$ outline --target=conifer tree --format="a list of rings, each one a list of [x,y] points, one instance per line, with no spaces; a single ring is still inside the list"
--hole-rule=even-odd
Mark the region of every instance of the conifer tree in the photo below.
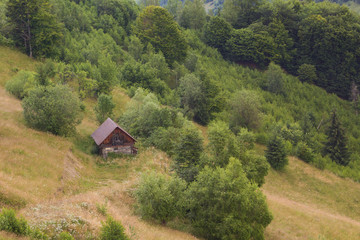
[[[265,153],[266,158],[270,164],[274,169],[279,170],[283,169],[288,163],[288,160],[284,144],[281,138],[275,135],[269,142],[267,146],[266,155]]]
[[[331,120],[331,124],[327,131],[328,141],[326,144],[325,148],[325,152],[330,155],[330,158],[338,164],[345,166],[348,165],[349,161],[349,154],[347,146],[347,140],[345,132],[345,130],[342,126],[337,116],[336,111],[332,112]]]

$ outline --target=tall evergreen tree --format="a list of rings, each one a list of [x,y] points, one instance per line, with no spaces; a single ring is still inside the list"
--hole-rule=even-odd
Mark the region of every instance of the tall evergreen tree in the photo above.
[[[347,146],[347,140],[345,132],[345,129],[342,127],[340,122],[335,111],[332,112],[331,120],[331,124],[327,131],[328,141],[326,144],[325,148],[325,152],[330,155],[330,158],[338,164],[345,166],[348,165],[349,161],[349,154]]]
[[[281,170],[282,169],[288,164],[288,160],[284,144],[281,138],[275,135],[272,138],[269,142],[267,146],[267,148],[265,156],[268,161],[273,168],[277,170]]]

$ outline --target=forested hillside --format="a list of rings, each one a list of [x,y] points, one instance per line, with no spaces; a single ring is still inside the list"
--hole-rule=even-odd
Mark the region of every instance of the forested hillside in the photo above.
[[[70,138],[73,145],[84,159],[94,159],[99,166],[109,164],[98,157],[89,130],[79,129],[79,124],[85,121],[93,131],[95,121],[98,126],[109,116],[138,140],[139,149],[146,152],[153,148],[166,153],[168,171],[151,171],[143,175],[131,195],[136,201],[136,213],[144,219],[166,225],[179,221],[185,230],[205,239],[263,239],[265,229],[273,219],[261,188],[271,167],[281,173],[288,164],[288,156],[292,155],[322,170],[326,169],[339,176],[360,182],[360,125],[359,121],[360,17],[346,7],[335,3],[303,1],[247,1],[227,0],[215,16],[206,12],[203,1],[198,0],[181,2],[177,0],[136,2],[132,0],[30,0],[0,0],[0,42],[4,51],[10,46],[39,61],[32,68],[10,68],[12,78],[0,81],[7,92],[20,99],[23,112],[23,122],[28,128]],[[17,230],[26,235],[46,234],[40,230]],[[112,225],[110,217],[99,236],[106,240],[106,224]],[[6,219],[12,214],[4,211],[0,219]],[[124,101],[124,91],[132,99]],[[263,146],[268,146],[265,152],[261,150]]]

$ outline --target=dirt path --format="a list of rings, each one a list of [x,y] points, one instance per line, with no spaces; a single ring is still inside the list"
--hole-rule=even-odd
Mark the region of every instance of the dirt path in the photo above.
[[[107,218],[99,212],[97,208],[101,205],[106,207],[107,214],[120,221],[125,228],[127,233],[132,239],[151,240],[165,240],[169,239],[176,240],[194,240],[198,239],[187,233],[175,230],[162,225],[152,224],[142,220],[139,216],[135,215],[131,206],[133,202],[133,198],[129,196],[131,190],[133,185],[137,180],[137,176],[132,176],[126,181],[120,183],[112,180],[106,182],[106,186],[101,187],[95,190],[75,195],[49,200],[27,207],[20,212],[33,224],[40,224],[51,221],[64,221],[64,219],[72,220],[77,218],[83,220],[88,224],[92,232],[98,232],[102,222]]]
[[[268,200],[272,201],[287,207],[292,208],[305,213],[317,216],[327,217],[327,218],[335,220],[344,222],[360,227],[360,222],[355,220],[348,217],[337,214],[331,213],[325,210],[319,209],[318,207],[309,205],[294,201],[284,197],[277,195],[271,193],[265,190],[262,190],[263,192],[266,196]]]
[[[4,88],[0,87],[0,111],[3,112],[17,112],[22,111],[21,103],[19,100],[12,96],[10,96],[9,92],[8,94]]]

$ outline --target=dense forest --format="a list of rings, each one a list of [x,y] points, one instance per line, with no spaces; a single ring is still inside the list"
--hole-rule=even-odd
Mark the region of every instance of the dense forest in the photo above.
[[[201,0],[188,1],[172,0],[167,1],[145,0],[138,3],[132,0],[0,0],[0,44],[17,48],[31,57],[41,60],[35,72],[19,71],[6,85],[6,90],[22,100],[25,120],[29,127],[63,136],[73,135],[86,109],[82,101],[89,98],[98,100],[95,110],[99,125],[109,116],[138,139],[142,147],[153,146],[167,153],[172,159],[173,176],[167,176],[154,173],[143,176],[141,184],[135,193],[139,206],[139,212],[144,218],[153,219],[163,224],[172,219],[179,218],[190,223],[195,235],[209,239],[262,239],[264,230],[272,218],[263,195],[259,190],[270,167],[281,170],[287,165],[287,155],[295,155],[304,161],[321,169],[328,169],[341,176],[360,181],[360,130],[359,119],[360,17],[346,6],[335,3],[292,0],[287,1],[239,0],[218,1],[216,11],[207,13]],[[132,99],[121,116],[115,116],[111,89],[120,85]],[[193,122],[209,127],[206,142]],[[265,156],[258,155],[254,150],[255,144],[267,145]]]

